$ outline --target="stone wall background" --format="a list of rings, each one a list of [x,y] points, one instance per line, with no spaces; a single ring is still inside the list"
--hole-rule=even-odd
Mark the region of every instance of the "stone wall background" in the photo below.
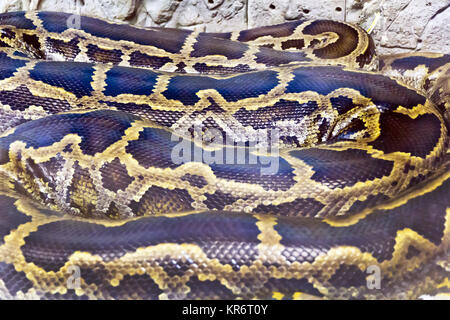
[[[47,10],[68,12],[119,20],[142,26],[179,27],[213,32],[238,30],[279,23],[290,20],[301,19],[327,18],[352,22],[360,25],[367,30],[374,21],[377,22],[372,32],[379,54],[385,54],[409,51],[434,51],[450,53],[450,0],[0,0],[0,12],[23,10]]]

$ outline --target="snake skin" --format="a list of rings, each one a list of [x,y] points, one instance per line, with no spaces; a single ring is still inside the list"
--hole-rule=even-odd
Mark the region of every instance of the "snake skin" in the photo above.
[[[202,33],[180,29],[140,28],[94,18],[51,12],[14,12],[0,15],[0,299],[412,299],[427,295],[445,298],[450,294],[450,197],[450,134],[450,55],[434,53],[416,53],[377,57],[371,37],[363,30],[348,23],[325,20],[294,21],[279,25],[229,33]]]

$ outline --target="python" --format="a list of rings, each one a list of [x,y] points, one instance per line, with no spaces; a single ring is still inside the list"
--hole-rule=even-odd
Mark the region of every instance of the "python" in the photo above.
[[[0,299],[309,299],[415,299],[425,295],[448,296],[450,228],[449,117],[449,54],[415,53],[377,57],[372,38],[360,28],[345,22],[322,20],[299,21],[238,32],[209,34],[184,30],[135,27],[98,19],[51,12],[12,12],[0,16]],[[227,144],[196,143],[187,133],[197,122],[247,144],[276,129],[278,153],[270,155],[278,169],[271,175],[260,174],[265,163],[204,163],[203,153],[230,148]],[[181,130],[188,143],[200,148],[203,160],[174,162],[172,151],[180,140],[172,139]],[[370,266],[379,267],[379,289],[368,288]],[[79,285],[67,287],[74,269],[79,270]],[[246,149],[246,153],[265,158],[269,155]],[[80,21],[76,28],[66,21]]]

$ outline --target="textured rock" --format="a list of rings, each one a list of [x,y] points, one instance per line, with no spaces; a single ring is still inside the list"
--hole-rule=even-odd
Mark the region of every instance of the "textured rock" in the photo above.
[[[437,11],[434,15],[433,19],[429,20],[425,27],[419,39],[417,48],[421,51],[427,51],[440,50],[446,53],[450,53],[450,8],[448,5],[447,7]]]
[[[119,20],[142,26],[179,27],[213,32],[238,30],[260,26],[274,24],[296,19],[308,19],[323,18],[348,21],[358,24],[367,29],[376,21],[372,34],[378,47],[378,52],[382,54],[417,50],[430,51],[450,52],[449,22],[450,16],[450,0],[287,0],[88,0],[0,0],[0,12],[20,10],[50,10],[76,13]]]
[[[220,31],[230,31],[247,28],[246,11],[246,0],[237,0],[233,1],[227,0],[168,0],[164,1],[158,0],[142,0],[136,11],[136,18],[131,21],[138,25],[147,26],[179,27],[183,28],[194,29],[213,32]]]
[[[0,12],[22,10],[49,10],[83,14],[84,15],[92,15],[112,19],[124,20],[134,13],[135,11],[136,0],[94,0],[84,1],[62,0],[0,0]]]
[[[315,0],[304,0],[300,1],[282,0],[248,0],[248,27],[250,28],[269,24],[280,23],[288,20],[301,19],[313,19],[319,17],[325,19],[344,20],[345,15],[344,8],[345,0],[323,0],[319,1]]]
[[[346,20],[352,22],[359,24],[367,29],[378,14],[379,18],[378,22],[373,31],[372,35],[379,48],[379,53],[385,53],[404,52],[414,50],[450,52],[449,37],[450,0],[401,0],[391,1],[369,0],[360,0],[356,1],[347,1]]]

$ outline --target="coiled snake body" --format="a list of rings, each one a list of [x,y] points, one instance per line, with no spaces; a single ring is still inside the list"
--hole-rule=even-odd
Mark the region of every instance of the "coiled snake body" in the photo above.
[[[449,55],[421,53],[376,57],[372,39],[360,28],[345,23],[325,20],[299,21],[239,32],[210,34],[171,29],[139,28],[92,18],[49,12],[15,12],[0,15],[0,257],[0,298],[5,299],[116,299],[347,298],[361,299],[414,298],[428,294],[446,296],[449,290],[450,198],[449,145]]]

